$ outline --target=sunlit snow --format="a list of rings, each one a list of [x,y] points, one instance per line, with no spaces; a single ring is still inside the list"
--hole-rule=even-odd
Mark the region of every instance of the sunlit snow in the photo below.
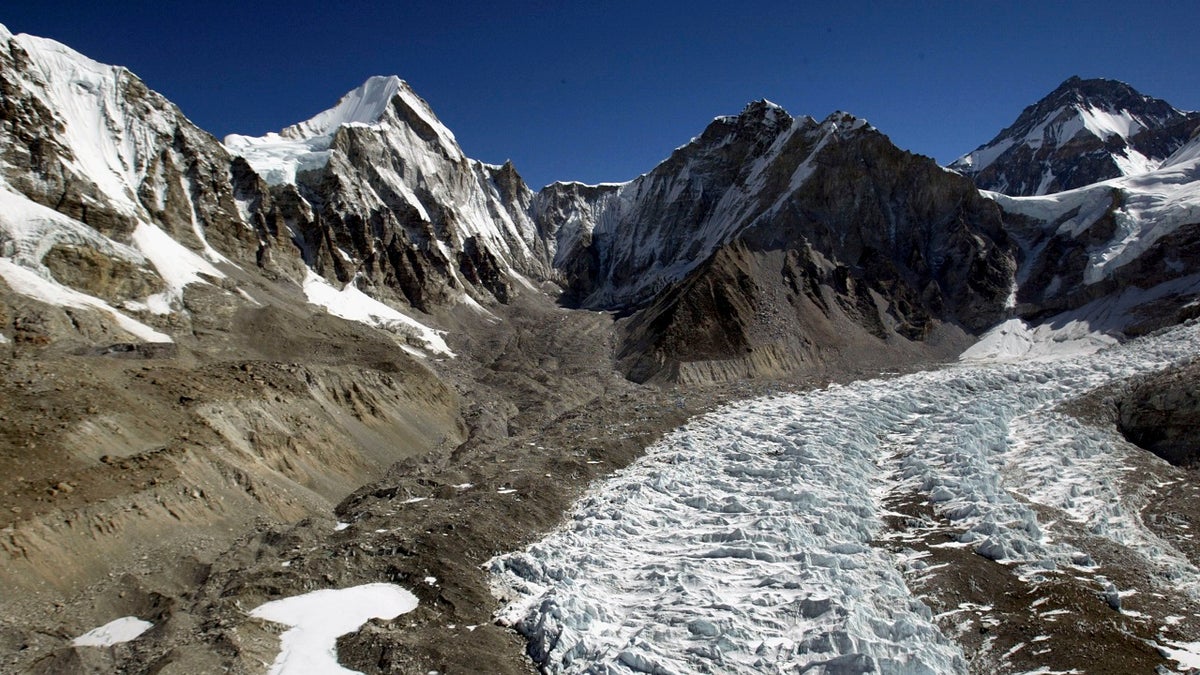
[[[187,284],[205,281],[201,275],[206,275],[212,278],[221,278],[225,276],[205,259],[185,247],[157,226],[142,222],[138,224],[131,236],[133,243],[153,265],[155,269],[168,286],[168,298],[178,300],[182,298],[183,289]],[[150,302],[150,309],[159,313],[167,313],[165,303]]]
[[[1179,665],[1179,669],[1195,673],[1195,669],[1200,669],[1200,641],[1179,643],[1167,642],[1165,646],[1159,646],[1159,650],[1165,657],[1174,661]]]
[[[366,295],[351,283],[339,291],[323,278],[309,270],[305,279],[303,287],[309,302],[322,307],[335,316],[381,328],[404,335],[410,335],[421,341],[425,349],[434,353],[453,357],[454,355],[438,332],[391,307]]]
[[[71,644],[77,646],[106,647],[131,641],[135,639],[153,627],[153,623],[131,616],[116,619],[104,625],[91,630],[74,639]]]
[[[1090,284],[1105,279],[1115,269],[1136,259],[1162,238],[1189,224],[1200,222],[1200,151],[1180,154],[1155,171],[1132,176],[1126,176],[1051,195],[1027,197],[1013,197],[991,192],[985,194],[998,202],[1007,213],[1018,214],[1057,225],[1055,232],[1060,235],[1079,236],[1112,208],[1114,231],[1107,241],[1092,244],[1088,249],[1089,264],[1084,273],[1084,281]]]
[[[251,611],[251,616],[291,627],[280,636],[280,653],[270,667],[269,675],[344,675],[357,672],[342,667],[337,661],[336,641],[339,636],[351,633],[373,618],[389,620],[415,609],[419,602],[412,593],[393,584],[374,583],[349,588],[320,590],[263,604]]]
[[[1056,328],[1049,323],[1032,326],[1019,319],[1014,318],[1001,323],[982,335],[978,341],[959,356],[960,360],[965,362],[980,361],[1012,361],[1026,359],[1052,359],[1072,354],[1091,353],[1105,347],[1114,345],[1117,341],[1112,337],[1092,331],[1087,323],[1082,321],[1072,321]]]

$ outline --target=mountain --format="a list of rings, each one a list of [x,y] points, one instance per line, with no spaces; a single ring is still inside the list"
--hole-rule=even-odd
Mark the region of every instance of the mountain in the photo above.
[[[334,283],[355,280],[374,288],[376,297],[389,298],[426,312],[466,299],[504,302],[530,279],[546,280],[554,277],[549,260],[554,250],[527,213],[533,194],[510,163],[498,167],[466,158],[453,135],[408,85],[397,77],[373,77],[346,95],[332,108],[312,118],[263,137],[228,136],[224,143],[231,153],[241,156],[272,186],[271,192],[308,265]]]
[[[0,581],[9,604],[50,593],[71,595],[135,561],[211,556],[260,522],[285,523],[330,510],[338,500],[407,454],[455,442],[465,434],[458,392],[422,363],[431,355],[448,356],[443,336],[414,319],[410,307],[388,307],[353,286],[334,286],[308,269],[289,220],[295,205],[274,202],[269,184],[125,68],[100,64],[56,42],[0,29],[0,420],[0,529]]]
[[[973,178],[980,188],[1012,195],[1040,195],[1063,191],[1121,176],[1137,175],[1154,169],[1186,142],[1200,123],[1200,113],[1179,111],[1166,102],[1143,95],[1125,83],[1113,80],[1071,77],[1044,98],[1024,110],[1013,123],[990,141],[952,163],[950,167]]]
[[[1006,225],[1021,249],[1021,263],[1013,293],[1014,313],[1029,322],[1062,325],[1077,321],[1095,331],[1122,337],[1138,335],[1200,315],[1200,274],[1195,263],[1200,259],[1200,134],[1196,134],[1155,170],[1109,180],[1051,195],[1023,197],[992,195],[1005,214]]]
[[[838,112],[819,122],[809,117],[794,118],[773,103],[757,100],[736,116],[718,117],[703,132],[646,175],[621,185],[552,184],[538,194],[533,207],[540,227],[558,238],[555,265],[565,278],[568,300],[583,307],[630,313],[619,355],[631,377],[710,380],[824,367],[829,359],[896,358],[902,352],[909,358],[946,338],[945,331],[982,331],[1000,319],[1014,268],[1011,246],[996,207],[978,194],[970,182],[924,158],[901,151],[863,120]]]
[[[246,613],[271,598],[389,580],[411,589],[419,604],[399,625],[377,620],[335,642],[346,665],[362,670],[530,672],[513,634],[496,625],[486,561],[554,527],[588,483],[632,462],[661,436],[731,400],[964,359],[1032,358],[1065,346],[1095,349],[1200,315],[1200,135],[1166,135],[1171,113],[1134,113],[1125,103],[1053,104],[1056,160],[1083,167],[1091,140],[1064,130],[1096,127],[1127,161],[1135,149],[1155,166],[1049,195],[1013,196],[979,190],[969,177],[899,148],[866,121],[840,111],[824,118],[794,117],[765,99],[717,119],[646,174],[620,184],[555,183],[534,194],[513,166],[471,160],[425,102],[398,77],[372,77],[320,114],[266,136],[214,139],[127,70],[94,62],[59,43],[0,31],[0,587],[0,670],[19,672],[257,672],[279,652],[279,631]],[[945,545],[993,499],[1012,453],[1043,461],[1037,443],[1070,436],[1027,425],[1024,406],[1041,406],[1189,354],[1189,337],[1175,334],[1133,366],[1115,349],[1093,365],[955,368],[828,389],[831,398],[774,398],[767,418],[746,417],[747,451],[778,467],[782,456],[766,446],[799,432],[819,435],[834,470],[845,469],[845,419],[862,421],[863,479],[836,493],[864,498],[861,546],[830,541],[846,557],[881,550],[869,533],[881,522],[940,523],[929,548],[948,582],[924,578],[946,618],[964,601],[1003,612],[964,637],[1033,658],[1025,626],[1052,624],[998,599],[1026,596],[1024,582],[996,562],[1044,539],[1026,516],[971,521],[980,536]],[[1110,405],[1126,436],[1180,463],[1193,460],[1194,368],[1167,372],[1126,391],[1094,393],[1093,417]],[[1146,636],[1108,621],[1122,598],[1115,573],[1047,600],[1095,621],[1059,623],[1092,655],[1096,636],[1130,639],[1140,664],[1162,661]],[[139,639],[98,650],[70,639],[116,623],[155,624]],[[974,475],[978,458],[987,459],[976,503],[958,511],[944,467]],[[829,669],[866,667],[841,655],[844,633],[831,630],[810,643]],[[745,509],[731,493],[683,509],[726,516]],[[796,517],[826,519],[788,486],[776,495]],[[890,516],[862,487],[899,479]],[[744,561],[741,530],[707,539]],[[796,435],[797,470],[808,471],[815,446]],[[809,619],[841,615],[819,598],[802,608]],[[702,443],[693,447],[706,459],[744,463],[743,453],[714,453]],[[712,623],[685,628],[697,642],[719,637]],[[1160,513],[1194,508],[1184,487]],[[616,658],[647,671],[656,665],[624,648]],[[772,470],[747,465],[729,474],[770,480]],[[789,569],[819,558],[787,555]]]
[[[216,267],[224,263],[253,265],[268,258],[268,250],[287,241],[260,221],[257,228],[242,216],[244,205],[257,187],[250,179],[239,183],[231,171],[231,157],[206,133],[192,125],[177,108],[124,69],[99,64],[53,41],[0,31],[0,87],[4,125],[0,129],[0,246],[5,252],[5,277],[10,284],[37,285],[43,295],[70,296],[69,305],[90,305],[115,316],[126,332],[149,334],[115,307],[126,305],[153,316],[182,315],[185,285],[216,283],[226,275]],[[91,301],[77,297],[78,292],[95,297]]]

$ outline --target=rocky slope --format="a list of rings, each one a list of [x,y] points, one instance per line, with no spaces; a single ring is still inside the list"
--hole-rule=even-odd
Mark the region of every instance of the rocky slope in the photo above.
[[[464,436],[459,395],[409,354],[431,346],[418,331],[408,338],[394,309],[389,332],[336,318],[307,303],[313,288],[337,290],[314,282],[263,180],[125,69],[99,64],[56,42],[0,30],[0,432],[0,557],[5,594],[1,601],[6,619],[21,615],[18,606],[66,597],[145,560],[173,560],[184,554],[214,556],[256,522],[286,522],[330,508],[345,494],[403,457]]]
[[[341,641],[347,665],[454,672],[493,658],[498,673],[529,668],[514,635],[488,623],[493,607],[481,563],[552,525],[588,481],[633,459],[652,439],[721,401],[788,387],[913,366],[954,356],[979,333],[1011,315],[1133,335],[1195,315],[1198,140],[1181,148],[1157,170],[1047,197],[983,195],[964,177],[900,149],[864,121],[839,112],[817,122],[761,100],[715,122],[652,171],[624,185],[553,184],[535,196],[510,164],[493,167],[468,158],[426,104],[399,78],[373,77],[325,112],[267,137],[214,139],[126,70],[98,64],[60,44],[0,30],[0,582],[16,592],[0,595],[1,669],[52,672],[254,672],[272,656],[278,636],[244,609],[278,595],[385,579],[404,583],[421,597],[409,631],[380,621]],[[152,619],[157,628],[133,643],[107,650],[71,647],[69,638],[124,613]],[[331,513],[350,525],[334,535]]]
[[[265,137],[228,136],[224,142],[231,152],[242,156],[270,183],[283,220],[303,252],[305,262],[330,280],[345,283],[355,279],[375,287],[377,296],[392,299],[426,312],[466,299],[506,302],[522,286],[521,275],[541,280],[554,277],[550,262],[554,246],[535,225],[528,213],[533,194],[510,163],[494,167],[465,157],[453,135],[406,83],[395,77],[374,77],[344,96],[334,107],[312,118]]]
[[[864,121],[839,112],[820,122],[807,117],[793,118],[775,104],[759,100],[736,116],[717,118],[704,132],[646,175],[624,185],[589,186],[554,184],[539,194],[533,207],[544,229],[555,232],[559,244],[555,264],[566,277],[569,298],[584,307],[638,313],[624,325],[627,337],[620,354],[634,379],[721,379],[812,368],[841,352],[852,359],[871,353],[893,359],[956,335],[985,329],[1000,319],[1014,269],[1013,249],[994,204],[980,197],[969,182],[928,160],[902,151]]]
[[[1143,95],[1125,83],[1112,80],[1071,77],[1038,102],[1026,108],[1013,123],[990,141],[952,163],[950,167],[973,178],[981,188],[1011,195],[1043,195],[1080,187],[1115,177],[1140,174],[1154,169],[1183,145],[1200,123],[1200,113],[1179,111],[1164,101]]]
[[[1194,362],[1181,367],[1157,373],[1133,383],[1116,400],[1116,423],[1123,435],[1131,442],[1150,451],[1177,466],[1194,467],[1200,459],[1200,362]]]

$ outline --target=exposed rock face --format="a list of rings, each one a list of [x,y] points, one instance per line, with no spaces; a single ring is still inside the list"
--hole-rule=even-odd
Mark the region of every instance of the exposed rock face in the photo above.
[[[537,196],[535,214],[558,222],[556,262],[574,298],[585,307],[627,311],[649,306],[630,322],[622,354],[633,378],[683,377],[697,367],[679,364],[736,360],[743,365],[717,368],[741,375],[792,370],[838,342],[843,329],[884,342],[922,341],[945,322],[978,332],[1001,319],[1014,270],[1013,248],[1002,226],[999,210],[962,178],[939,168],[933,161],[898,150],[887,138],[862,121],[840,112],[819,123],[810,118],[792,118],[777,106],[760,100],[735,117],[718,118],[701,135],[646,175],[624,185],[587,187],[569,183],[550,186]],[[750,329],[764,311],[781,311],[797,318],[761,332]]]
[[[1118,427],[1128,440],[1179,466],[1195,466],[1200,460],[1200,362],[1194,362],[1186,366],[1158,373],[1136,384],[1117,401]]]
[[[528,214],[533,195],[510,162],[498,167],[466,158],[452,135],[407,84],[395,77],[374,77],[347,95],[333,108],[309,120],[261,138],[229,136],[225,143],[271,182],[279,217],[294,234],[307,262],[318,273],[343,284],[355,278],[374,286],[376,294],[427,312],[455,301],[464,294],[505,302],[514,291],[514,274],[549,280],[554,276],[545,239]]]
[[[348,492],[383,473],[396,459],[458,442],[464,433],[458,394],[407,353],[397,336],[326,314],[308,303],[299,286],[308,273],[288,219],[304,202],[296,195],[272,196],[270,188],[246,162],[232,157],[216,139],[192,125],[176,107],[124,69],[99,64],[53,41],[9,33],[0,26],[0,468],[4,536],[0,544],[0,586],[15,591],[0,598],[6,609],[44,594],[68,595],[146,560],[175,560],[183,552],[214,556],[258,522],[289,522],[328,510]],[[477,279],[495,275],[487,257],[476,252]]]
[[[995,195],[1009,227],[1022,248],[1022,263],[1013,298],[1015,314],[1031,322],[1085,320],[1092,329],[1130,337],[1185,320],[1200,311],[1195,301],[1200,297],[1200,277],[1195,262],[1200,259],[1200,137],[1196,137],[1166,160],[1161,168],[1148,173],[1111,180],[1056,195],[1020,198]]]
[[[1043,195],[1080,187],[1115,177],[1133,175],[1153,170],[1184,144],[1200,123],[1200,112],[1180,112],[1164,101],[1142,95],[1127,84],[1113,80],[1071,77],[1040,101],[1026,108],[1012,125],[1000,132],[993,140],[952,163],[950,167],[973,178],[979,187],[1011,195]]]

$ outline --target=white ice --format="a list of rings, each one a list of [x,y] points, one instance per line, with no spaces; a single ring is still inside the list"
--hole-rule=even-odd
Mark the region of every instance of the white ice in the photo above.
[[[1021,578],[1031,580],[1090,562],[1087,556],[1049,536],[1031,501],[1063,510],[1058,520],[1071,520],[1141,556],[1159,584],[1200,595],[1200,574],[1180,553],[1136,526],[1136,506],[1114,496],[1132,449],[1119,438],[1091,433],[1053,410],[1061,401],[1100,385],[1193,357],[1200,324],[1090,354],[967,366],[743,402],[697,419],[648,449],[644,458],[597,486],[575,505],[567,525],[525,550],[492,560],[496,592],[511,601],[498,617],[529,638],[531,654],[547,672],[791,672],[808,667],[873,669],[891,673],[963,672],[966,666],[958,647],[941,633],[927,607],[911,594],[899,569],[907,562],[874,542],[899,536],[884,530],[879,513],[889,497],[912,495],[932,503],[961,544],[983,556],[1008,563]]]
[[[153,627],[152,623],[133,616],[126,616],[114,620],[104,625],[91,630],[74,639],[71,644],[75,646],[107,647],[132,641]]]
[[[1200,669],[1200,641],[1178,643],[1168,642],[1158,648],[1163,655],[1177,663],[1181,671],[1195,672],[1196,669]]]
[[[263,604],[251,611],[251,616],[291,627],[280,636],[280,653],[270,667],[269,675],[344,675],[357,672],[342,667],[337,661],[336,641],[339,636],[353,632],[373,617],[388,620],[416,609],[419,600],[411,593],[393,584],[375,583],[348,588],[320,590]]]
[[[1134,260],[1162,238],[1189,224],[1200,222],[1200,151],[1181,152],[1156,170],[1131,176],[1126,176],[1051,195],[1031,197],[1012,197],[990,192],[985,194],[999,203],[1006,212],[1023,215],[1048,223],[1057,223],[1056,235],[1079,236],[1111,209],[1115,228],[1110,240],[1088,245],[1089,264],[1084,274],[1085,283],[1095,283],[1112,274],[1113,270]],[[1113,209],[1114,196],[1118,202]]]
[[[1090,353],[1115,344],[1117,340],[1107,335],[1093,331],[1087,323],[1082,321],[1071,321],[1059,327],[1047,323],[1031,326],[1022,320],[1014,318],[1001,323],[985,333],[976,343],[961,354],[958,360],[966,362],[1009,361],[1032,359],[1056,359],[1066,355]]]

